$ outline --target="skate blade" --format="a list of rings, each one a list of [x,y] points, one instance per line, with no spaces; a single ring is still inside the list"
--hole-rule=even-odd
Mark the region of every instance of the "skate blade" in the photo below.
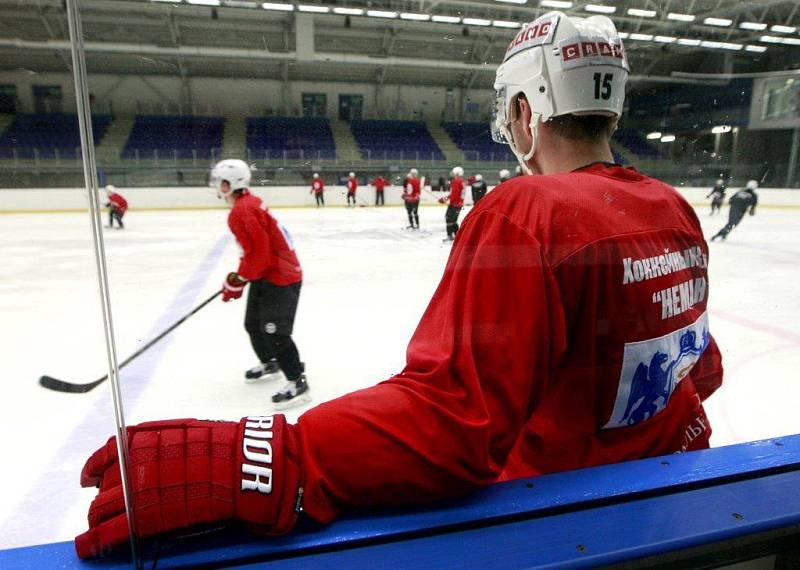
[[[291,400],[275,403],[273,403],[273,409],[279,411],[285,410],[303,405],[304,404],[310,403],[312,399],[309,393],[306,392],[302,394],[297,396]]]
[[[249,378],[245,377],[244,384],[254,384],[275,381],[273,380],[280,379],[285,379],[285,377],[281,371],[272,373],[264,374],[258,377],[253,377]]]

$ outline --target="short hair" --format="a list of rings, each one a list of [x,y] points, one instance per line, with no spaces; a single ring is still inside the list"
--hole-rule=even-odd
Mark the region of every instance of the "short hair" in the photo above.
[[[597,141],[601,139],[606,140],[610,139],[617,127],[618,117],[607,115],[590,114],[584,115],[566,114],[550,118],[545,124],[559,136],[572,140],[580,140]],[[527,99],[523,92],[514,99],[514,110],[520,116],[519,99]]]

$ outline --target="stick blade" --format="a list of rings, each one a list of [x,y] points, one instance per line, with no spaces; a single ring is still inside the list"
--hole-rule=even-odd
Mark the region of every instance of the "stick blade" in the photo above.
[[[85,393],[90,391],[102,382],[102,380],[93,382],[86,384],[77,384],[68,382],[45,375],[40,377],[39,384],[46,389],[64,393]]]

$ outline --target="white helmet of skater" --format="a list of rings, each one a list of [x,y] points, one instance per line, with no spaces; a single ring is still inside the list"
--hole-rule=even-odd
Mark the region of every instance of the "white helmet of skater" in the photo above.
[[[416,168],[412,168],[411,170],[410,168],[409,174],[414,177],[417,177],[418,175],[419,174],[417,169]]]
[[[212,168],[209,185],[215,189],[219,198],[231,203],[235,192],[249,187],[251,179],[251,171],[249,166],[244,161],[236,159],[227,159],[219,162]],[[228,183],[227,187],[222,186],[224,182]]]
[[[350,178],[354,178],[355,177],[355,173],[354,172],[350,172],[349,175]]]
[[[504,181],[510,178],[511,174],[509,170],[507,169],[502,169],[499,173],[500,181]]]
[[[319,174],[317,173],[313,173],[313,178],[315,179],[319,178]]]
[[[746,189],[753,190],[753,191],[757,189],[758,189],[759,186],[757,181],[755,180],[749,180],[746,185]]]
[[[532,158],[536,150],[538,125],[555,117],[568,114],[620,116],[623,108],[625,87],[629,69],[624,47],[613,22],[607,16],[569,17],[562,12],[554,11],[543,15],[522,28],[510,43],[503,62],[497,70],[494,87],[496,92],[491,125],[493,140],[510,146],[526,173],[530,173],[526,162]],[[517,148],[509,127],[516,118],[517,98],[523,94],[532,108],[530,127],[533,141],[530,149]]]
[[[463,168],[459,166],[457,166],[452,169],[452,175],[457,177],[458,176],[463,176],[464,172]]]
[[[483,180],[483,178],[482,174],[476,174],[475,176],[475,180],[479,182]]]

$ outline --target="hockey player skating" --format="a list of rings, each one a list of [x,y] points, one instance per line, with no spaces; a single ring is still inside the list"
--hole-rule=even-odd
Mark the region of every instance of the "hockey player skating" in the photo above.
[[[452,173],[453,177],[450,186],[450,192],[448,198],[443,197],[439,199],[439,203],[447,203],[448,205],[445,215],[446,228],[447,234],[447,241],[454,240],[459,228],[458,222],[458,218],[463,207],[466,190],[463,178],[464,173],[463,168],[458,166],[453,168]]]
[[[233,423],[175,419],[129,427],[133,503],[138,535],[146,537],[205,523],[238,520],[262,533],[278,534],[290,531],[302,516],[324,524],[348,509],[425,503],[463,494],[498,481],[707,447],[711,431],[702,403],[722,382],[721,355],[709,331],[707,311],[707,249],[694,210],[671,186],[614,163],[608,142],[622,109],[628,69],[622,43],[608,17],[572,18],[552,11],[520,30],[497,73],[494,135],[510,146],[531,176],[516,177],[497,187],[467,217],[452,250],[441,281],[409,343],[404,370],[387,381],[314,407],[292,425],[281,415],[254,415]],[[90,510],[90,530],[75,540],[79,556],[89,557],[128,540],[114,438],[88,460],[81,477],[83,486],[100,485],[101,492]],[[189,483],[214,493],[175,495]],[[213,449],[214,455],[185,451]]]
[[[714,186],[706,197],[707,198],[712,197],[710,216],[719,211],[720,211],[723,204],[726,192],[726,187],[723,179],[721,178],[717,180]]]
[[[755,211],[758,200],[756,192],[758,185],[756,180],[751,180],[746,184],[746,188],[735,193],[729,200],[729,216],[728,223],[716,234],[711,239],[712,242],[719,238],[725,240],[730,232],[740,223],[748,209],[751,216],[755,215]]]
[[[385,205],[384,189],[388,184],[388,180],[383,177],[379,175],[373,180],[372,184],[375,189],[376,194],[375,205]]]
[[[476,174],[474,180],[471,185],[471,190],[473,205],[477,205],[480,200],[485,196],[488,190],[488,186],[484,180],[482,174]]]
[[[404,182],[404,189],[402,194],[402,198],[404,202],[408,217],[410,229],[419,229],[419,215],[418,211],[421,194],[421,181],[419,177],[417,169],[412,168],[409,173]]]
[[[128,203],[124,197],[118,193],[113,185],[107,185],[104,190],[107,198],[104,204],[105,207],[109,208],[109,221],[108,228],[113,228],[115,219],[118,225],[118,229],[124,229],[123,221],[122,220],[128,208]]]
[[[280,409],[310,401],[303,365],[292,335],[302,281],[302,272],[289,235],[271,214],[261,200],[249,191],[251,172],[246,163],[240,160],[222,160],[212,169],[211,182],[218,194],[231,208],[228,218],[228,226],[242,249],[242,257],[237,271],[229,273],[223,285],[223,302],[241,298],[245,287],[249,283],[245,325],[253,348],[260,361],[259,365],[247,371],[245,376],[252,379],[282,371],[287,381],[284,387],[271,398],[275,408]]]
[[[507,169],[502,169],[499,173],[499,175],[500,183],[504,182],[512,177],[511,172]]]
[[[354,173],[350,172],[346,183],[347,191],[347,204],[350,208],[352,200],[352,206],[355,207],[356,205],[356,192],[358,187],[358,183]]]
[[[312,180],[312,186],[311,191],[314,195],[317,207],[323,206],[325,205],[324,198],[324,182],[320,177],[318,173],[314,173]]]

